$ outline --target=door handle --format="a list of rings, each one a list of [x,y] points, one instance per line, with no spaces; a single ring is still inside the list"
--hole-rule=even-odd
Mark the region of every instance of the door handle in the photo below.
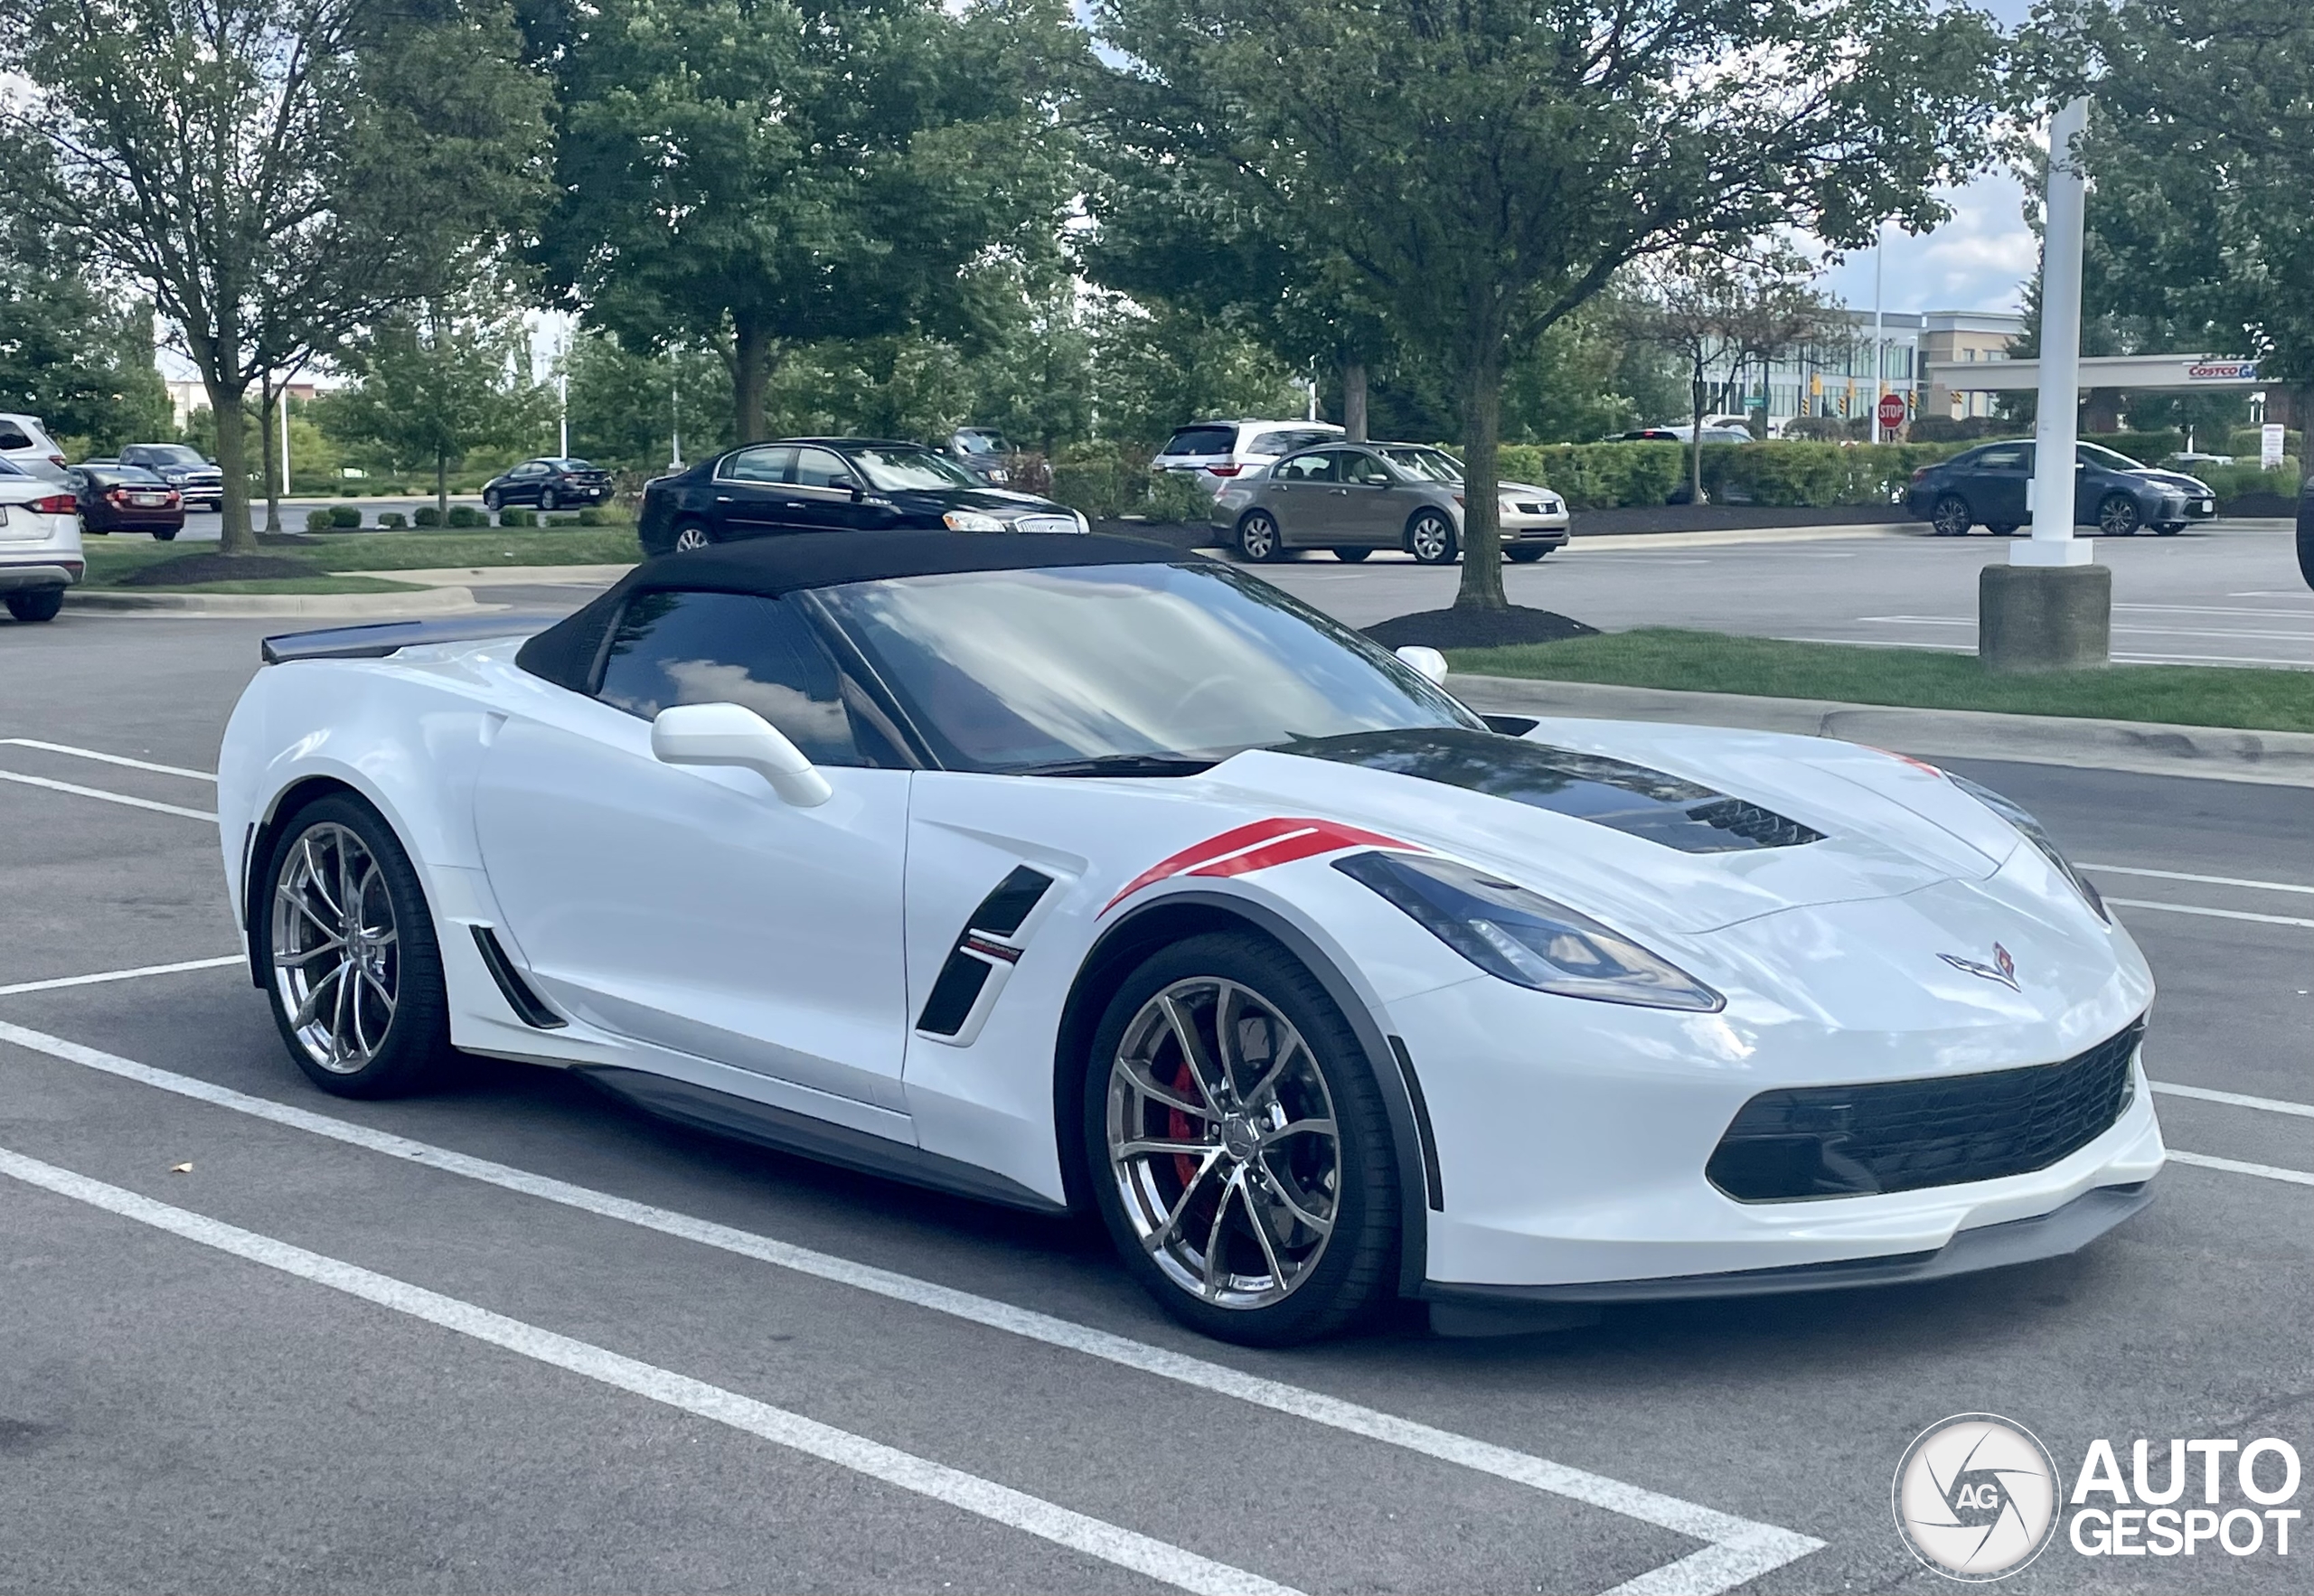
[[[718,494],[716,502],[720,503],[728,503],[732,502],[732,496]]]
[[[789,501],[783,504],[783,509],[799,511],[806,508],[805,502]]]

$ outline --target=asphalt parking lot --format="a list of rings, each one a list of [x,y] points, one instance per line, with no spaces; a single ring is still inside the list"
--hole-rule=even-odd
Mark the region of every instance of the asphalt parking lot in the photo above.
[[[1890,1527],[1888,1479],[1908,1440],[1947,1413],[1989,1410],[2032,1426],[2070,1475],[2090,1441],[2277,1435],[2314,1457],[2314,792],[2038,766],[1963,766],[2034,808],[2117,903],[2163,983],[2148,1053],[2175,1162],[2151,1209],[2074,1258],[1954,1282],[1865,1293],[1615,1310],[1594,1328],[1489,1341],[1437,1340],[1411,1324],[1311,1349],[1267,1355],[1200,1342],[1166,1321],[1112,1263],[1101,1236],[719,1141],[642,1118],[553,1072],[479,1061],[456,1091],[375,1105],[323,1097],[294,1070],[238,960],[210,810],[217,740],[266,624],[67,615],[51,625],[0,627],[0,1591],[936,1590],[1670,1592],[1939,1589]],[[1606,549],[1510,573],[1513,596],[1611,624],[1787,606],[1829,615],[1876,564],[1917,584],[1914,612],[1955,606],[1996,547],[1875,540],[1637,568]],[[2007,1589],[2306,1591],[2305,1551],[2114,1563],[2055,1545]],[[2173,594],[2187,576],[2305,603],[2247,533],[2107,549],[2128,594]],[[1312,562],[1278,573],[1354,621],[1378,593],[1445,590],[1452,573]]]

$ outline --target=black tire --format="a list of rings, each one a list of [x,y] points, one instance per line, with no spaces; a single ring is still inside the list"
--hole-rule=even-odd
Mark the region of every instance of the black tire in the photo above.
[[[677,527],[669,550],[673,552],[685,552],[706,549],[716,541],[710,529],[701,521],[685,521]]]
[[[1332,551],[1339,560],[1348,563],[1356,563],[1365,561],[1374,550],[1368,547],[1359,546],[1355,547],[1337,547]]]
[[[1549,552],[1548,549],[1511,547],[1505,549],[1506,558],[1513,563],[1529,564],[1539,561]]]
[[[495,491],[484,491],[482,496],[482,505],[485,511],[494,514],[499,512],[503,506],[503,501],[502,495]]]
[[[42,623],[52,621],[61,611],[65,590],[61,587],[14,590],[5,596],[5,606],[14,619],[20,623]]]
[[[2134,500],[2125,493],[2115,493],[2109,495],[2100,502],[2098,510],[2098,525],[2102,533],[2108,536],[2134,536],[2142,525],[2140,511]]]
[[[2018,523],[1992,522],[1987,524],[1987,530],[1995,537],[2013,537],[2019,530]]]
[[[1933,507],[1931,521],[1936,534],[1942,536],[1966,536],[1975,522],[1974,512],[1965,499],[1957,494],[1949,493],[1940,497]]]
[[[2185,522],[2168,522],[2159,524],[2154,528],[2158,535],[2166,537],[2178,535],[2184,529]]]
[[[551,488],[541,489],[538,501],[538,509],[543,513],[554,512],[560,508],[560,500],[555,491]]]
[[[405,851],[376,809],[354,794],[335,792],[304,806],[281,826],[252,887],[251,933],[269,970],[266,990],[277,1026],[294,1060],[315,1084],[334,1095],[381,1099],[422,1090],[438,1081],[452,1058],[446,987],[439,949],[422,887]],[[327,960],[332,932],[343,942],[349,917],[335,912],[338,898],[352,903],[363,980],[337,980],[311,972]],[[382,924],[394,934],[389,944],[369,934]],[[357,960],[340,959],[335,975],[348,976]],[[301,981],[306,994],[297,1009],[291,1007]],[[339,1000],[341,988],[355,993],[350,1003]],[[310,947],[304,960],[283,958]],[[337,1043],[353,1040],[340,1055]]]
[[[1398,1244],[1397,1171],[1385,1104],[1356,1033],[1312,973],[1274,943],[1247,932],[1201,934],[1157,952],[1132,973],[1111,1000],[1094,1038],[1081,1107],[1089,1186],[1125,1268],[1181,1323],[1219,1339],[1267,1347],[1297,1344],[1350,1328],[1386,1300],[1393,1287]],[[1192,1030],[1213,1017],[1194,997],[1201,982],[1233,989],[1271,1012],[1257,1019],[1236,1006],[1234,1086],[1256,1100],[1226,1116],[1163,1106],[1117,1069],[1120,1051],[1161,1030],[1174,1037],[1169,1058],[1162,1037],[1144,1050],[1149,1079],[1171,1063],[1180,1082],[1190,1078],[1176,1032],[1153,1019],[1160,994],[1176,993]],[[1146,1116],[1165,1117],[1171,1128],[1153,1134],[1189,1137],[1193,1118],[1213,1150],[1200,1160],[1162,1150],[1122,1171],[1112,1150],[1150,1134]],[[1167,1272],[1197,1272],[1175,1253],[1200,1228],[1223,1268],[1213,1295]],[[1331,1174],[1313,1181],[1309,1173],[1324,1163],[1322,1132],[1275,1136],[1281,1123],[1312,1124],[1310,1105],[1322,1103],[1336,1129]],[[1303,1047],[1284,1049],[1284,1084],[1253,1052],[1256,1042],[1275,1043],[1279,1019],[1301,1036]],[[1175,1243],[1144,1244],[1143,1226],[1157,1206],[1172,1210],[1158,1236],[1185,1217]],[[1309,1218],[1331,1198],[1331,1229],[1322,1234],[1293,1216],[1293,1198],[1310,1204]],[[1268,1226],[1237,1193],[1257,1166]],[[1209,1022],[1199,1032],[1210,1059],[1219,1037]],[[1226,1303],[1223,1293],[1259,1299],[1276,1288],[1276,1300]],[[1241,1159],[1222,1147],[1230,1139],[1253,1150]],[[1188,1103],[1194,1087],[1158,1081]]]
[[[151,535],[157,541],[167,542],[174,541],[178,535],[179,529],[174,528],[154,529]]]
[[[1449,565],[1454,563],[1459,555],[1459,541],[1451,522],[1444,513],[1435,510],[1422,510],[1410,518],[1406,533],[1406,547],[1418,562],[1428,565]]]
[[[1282,533],[1273,516],[1268,512],[1257,509],[1248,512],[1240,518],[1236,530],[1235,540],[1237,553],[1247,562],[1268,563],[1282,560],[1287,555]]]

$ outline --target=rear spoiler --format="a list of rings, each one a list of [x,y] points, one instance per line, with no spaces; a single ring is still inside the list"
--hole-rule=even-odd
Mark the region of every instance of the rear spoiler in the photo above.
[[[560,615],[492,614],[453,618],[397,621],[306,631],[267,637],[261,643],[262,661],[268,665],[307,660],[381,658],[411,646],[529,636],[557,623]]]

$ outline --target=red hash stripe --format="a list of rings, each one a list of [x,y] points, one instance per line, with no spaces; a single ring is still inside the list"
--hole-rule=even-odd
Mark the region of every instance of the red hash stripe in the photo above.
[[[1227,877],[1275,867],[1321,854],[1359,846],[1408,850],[1415,845],[1338,822],[1309,818],[1276,818],[1239,827],[1186,848],[1143,871],[1105,905],[1103,913],[1149,885],[1174,876]]]

